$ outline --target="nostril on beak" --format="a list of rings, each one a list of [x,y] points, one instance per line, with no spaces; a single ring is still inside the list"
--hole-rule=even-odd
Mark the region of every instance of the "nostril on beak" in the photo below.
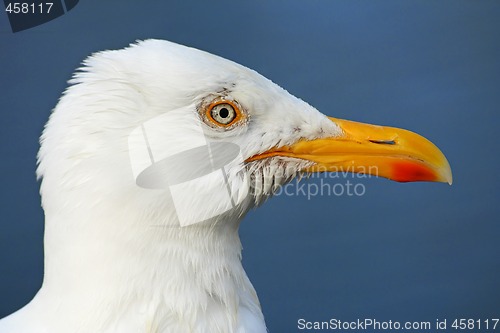
[[[396,145],[395,144],[397,143],[393,140],[368,140],[371,142],[377,144]]]

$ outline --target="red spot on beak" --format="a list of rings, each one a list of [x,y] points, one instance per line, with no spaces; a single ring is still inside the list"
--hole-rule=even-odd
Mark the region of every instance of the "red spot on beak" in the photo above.
[[[421,162],[417,161],[402,160],[393,163],[393,180],[400,182],[430,181],[436,181],[439,177],[435,170]]]

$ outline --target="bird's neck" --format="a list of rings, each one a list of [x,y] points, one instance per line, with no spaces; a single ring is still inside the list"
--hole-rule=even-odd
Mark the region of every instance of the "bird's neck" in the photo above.
[[[63,214],[51,214],[50,220],[46,221],[45,250],[45,274],[43,286],[33,303],[41,308],[47,321],[57,322],[56,318],[64,317],[66,322],[80,322],[82,327],[87,327],[87,331],[108,332],[232,332],[250,322],[264,323],[256,294],[241,265],[241,245],[238,234],[238,221],[200,224],[189,227],[160,225],[142,216],[131,216],[125,209],[114,216],[107,215],[106,221],[92,214],[72,215],[72,222]]]

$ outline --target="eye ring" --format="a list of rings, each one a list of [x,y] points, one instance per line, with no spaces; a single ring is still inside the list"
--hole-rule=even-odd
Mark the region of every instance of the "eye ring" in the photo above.
[[[242,113],[239,106],[233,101],[223,99],[212,102],[207,108],[206,111],[206,118],[214,125],[221,127],[228,127],[239,121],[242,117]]]

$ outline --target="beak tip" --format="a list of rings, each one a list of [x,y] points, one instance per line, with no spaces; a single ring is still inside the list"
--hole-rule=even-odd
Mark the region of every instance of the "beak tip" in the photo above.
[[[445,175],[445,179],[447,183],[451,186],[453,183],[453,178],[452,174],[451,169],[448,169],[446,174]]]
[[[444,157],[444,154],[443,157],[445,159],[444,163],[445,164],[440,167],[436,169],[436,181],[447,183],[451,186],[453,182],[453,177],[452,173],[451,168],[448,162]]]
[[[453,182],[453,178],[452,171],[450,165],[444,154],[442,155],[445,162],[445,164],[442,170],[442,175],[445,182],[446,182],[451,186]]]

